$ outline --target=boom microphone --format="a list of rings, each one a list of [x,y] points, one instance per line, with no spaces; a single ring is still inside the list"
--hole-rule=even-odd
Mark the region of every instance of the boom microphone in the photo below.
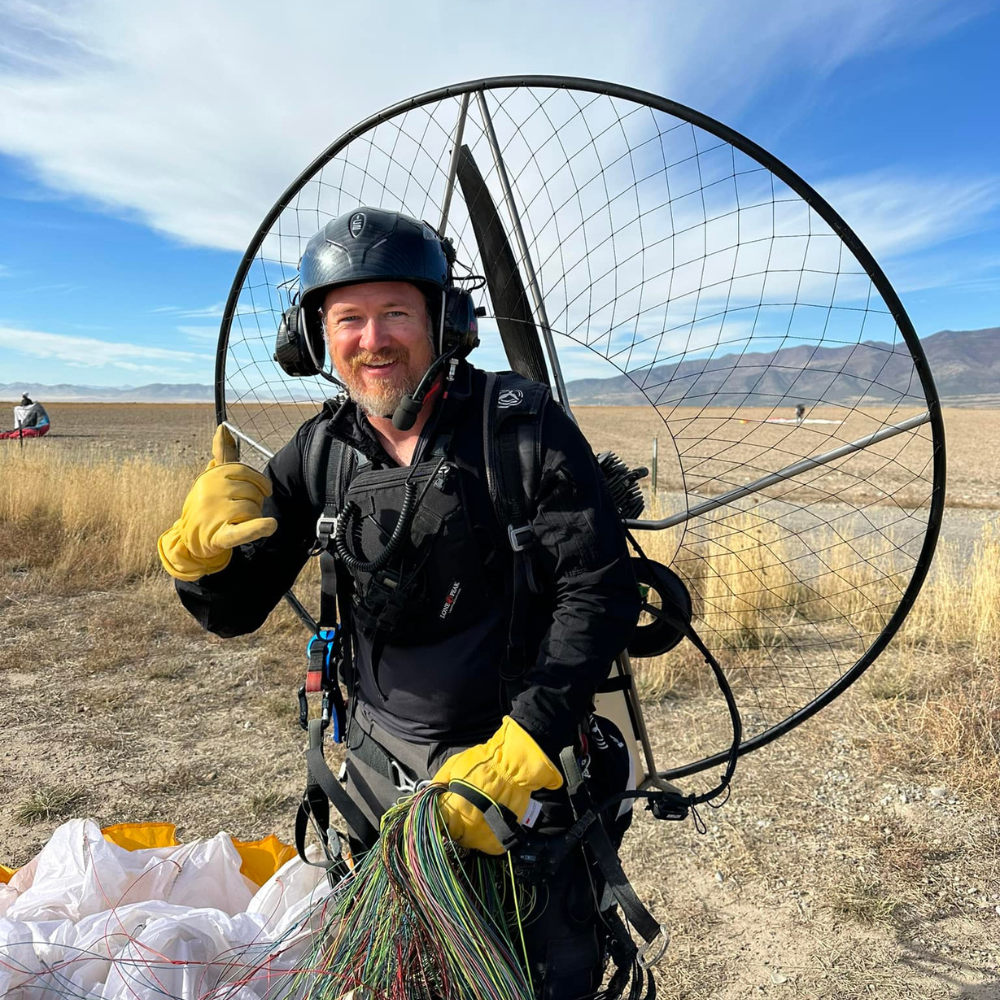
[[[406,394],[392,414],[392,422],[395,429],[399,431],[408,431],[413,427],[422,406],[423,398]]]
[[[428,368],[414,392],[404,396],[392,414],[392,422],[395,429],[404,432],[410,430],[414,425],[421,409],[425,398],[432,385],[433,379],[445,364],[458,352],[460,348],[456,347],[437,358]]]

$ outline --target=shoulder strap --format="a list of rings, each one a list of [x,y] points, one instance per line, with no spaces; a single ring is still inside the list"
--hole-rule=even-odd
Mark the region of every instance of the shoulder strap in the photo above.
[[[550,396],[549,387],[512,372],[488,373],[484,402],[484,451],[487,468],[487,481],[495,510],[515,552],[530,546],[529,530],[534,511],[541,466],[541,422],[545,405]]]
[[[534,566],[534,534],[532,525],[541,470],[541,437],[543,409],[550,395],[548,387],[512,372],[488,373],[484,399],[483,429],[486,479],[499,524],[513,552],[513,570],[510,598],[511,615],[508,636],[505,682],[513,682],[522,677],[527,668],[524,625],[530,596],[540,592]]]
[[[336,562],[328,547],[336,517],[342,508],[347,491],[359,463],[356,450],[332,435],[332,416],[328,415],[325,419],[317,421],[310,430],[303,451],[303,473],[307,494],[313,509],[323,509],[316,523],[317,545],[320,549],[321,599],[319,624],[321,628],[333,628],[337,622],[337,596],[338,592]]]
[[[342,464],[345,452],[354,453],[354,449],[333,436],[331,432],[332,415],[328,414],[323,419],[319,420],[310,428],[303,450],[303,475],[309,502],[315,508],[323,507],[325,514],[327,506],[340,506],[351,476],[345,476],[345,472],[353,473],[353,469],[347,470]]]

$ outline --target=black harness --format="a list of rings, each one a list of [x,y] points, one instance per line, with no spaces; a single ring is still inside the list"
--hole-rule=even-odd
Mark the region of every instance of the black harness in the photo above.
[[[441,579],[427,581],[434,571],[428,560],[433,543],[447,542],[448,519],[456,507],[448,451],[450,436],[439,434],[433,451],[412,467],[376,471],[359,451],[334,436],[335,408],[329,405],[330,417],[314,425],[304,447],[304,474],[311,502],[323,511],[316,524],[321,573],[321,600],[318,637],[310,648],[310,668],[319,682],[337,693],[324,698],[338,743],[346,728],[338,681],[343,682],[353,700],[355,681],[350,635],[355,627],[372,640],[376,655],[379,641],[414,638],[414,628],[425,638],[438,626],[423,598],[429,590],[440,596]],[[528,666],[526,621],[531,598],[541,592],[533,560],[536,541],[531,523],[541,472],[542,415],[550,396],[548,387],[512,372],[487,373],[482,419],[486,482],[497,521],[510,548],[512,569],[506,589],[510,618],[502,679],[512,697]],[[527,881],[544,882],[571,849],[586,845],[607,886],[599,907],[609,932],[620,981],[629,968],[651,985],[644,971],[653,942],[666,944],[665,931],[638,899],[622,869],[604,823],[600,820],[570,748],[561,757],[576,823],[554,850],[541,840],[523,837],[516,820],[488,801],[475,802],[475,790],[465,786],[452,788],[481,806],[487,822],[504,846],[515,849],[517,873]],[[322,754],[323,720],[309,722],[308,783],[296,824],[296,845],[304,861],[304,834],[311,821],[328,853],[327,867],[337,874],[343,870],[337,837],[330,828],[329,801],[333,802],[358,841],[372,845],[378,834],[327,766]],[[352,744],[351,751],[403,789],[409,776],[374,740],[364,738]],[[616,903],[647,943],[638,950],[614,908]],[[401,568],[397,556],[403,549],[403,534],[411,563]],[[464,628],[461,617],[446,615],[447,628]],[[470,558],[456,546],[449,556],[456,560]]]
[[[448,604],[450,580],[427,578],[474,555],[474,547],[454,528],[462,497],[455,496],[459,478],[449,462],[450,434],[438,434],[434,449],[415,467],[375,470],[363,453],[334,434],[345,399],[329,401],[325,418],[312,425],[303,450],[303,473],[310,503],[323,511],[315,524],[321,575],[320,611],[316,635],[310,640],[308,681],[300,691],[300,722],[309,731],[307,786],[296,822],[296,843],[303,860],[305,831],[311,822],[322,844],[331,851],[338,847],[330,826],[329,802],[333,802],[358,842],[374,843],[378,834],[326,765],[321,752],[325,730],[332,724],[335,743],[344,740],[348,719],[340,684],[346,686],[348,703],[354,703],[356,682],[352,636],[357,628],[371,641],[375,665],[386,639],[431,641],[437,634],[466,627],[465,615],[475,608],[474,594]],[[529,515],[537,489],[541,460],[541,418],[550,394],[548,387],[511,372],[487,374],[482,417],[486,481],[500,529],[510,545],[512,569],[501,596],[511,610],[502,680],[511,695],[527,668],[525,619],[531,594],[538,591],[531,559],[535,542]],[[405,772],[371,739],[362,739],[351,751],[397,783],[406,780]],[[373,553],[385,553],[405,533],[409,564],[400,566],[392,550],[385,559],[367,559]],[[307,694],[322,693],[321,718],[308,721]],[[482,573],[470,572],[462,584],[468,589]],[[355,565],[345,572],[344,552]],[[437,560],[428,560],[434,547]],[[429,603],[428,593],[440,604]]]

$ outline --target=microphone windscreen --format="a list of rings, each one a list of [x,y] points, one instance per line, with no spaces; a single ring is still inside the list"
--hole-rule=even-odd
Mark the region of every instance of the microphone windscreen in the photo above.
[[[410,430],[414,425],[421,408],[421,403],[416,401],[409,395],[405,395],[393,413],[392,421],[395,429],[404,432]]]

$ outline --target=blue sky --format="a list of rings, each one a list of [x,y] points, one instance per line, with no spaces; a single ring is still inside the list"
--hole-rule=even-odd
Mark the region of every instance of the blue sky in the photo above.
[[[273,3],[181,0],[159,7],[122,0],[40,3],[11,0],[0,10],[0,381],[104,385],[211,381],[219,319],[241,253],[267,209],[292,178],[343,129],[387,104],[429,88],[484,75],[540,72],[605,78],[660,93],[729,124],[781,158],[826,196],[869,245],[892,281],[920,333],[1000,325],[1000,115],[995,104],[999,88],[1000,3],[920,0],[830,0],[812,5],[786,0],[710,0],[704,4],[632,2],[624,19],[605,3],[467,3],[456,25],[447,2],[348,4],[299,0],[284,7],[278,24]]]

